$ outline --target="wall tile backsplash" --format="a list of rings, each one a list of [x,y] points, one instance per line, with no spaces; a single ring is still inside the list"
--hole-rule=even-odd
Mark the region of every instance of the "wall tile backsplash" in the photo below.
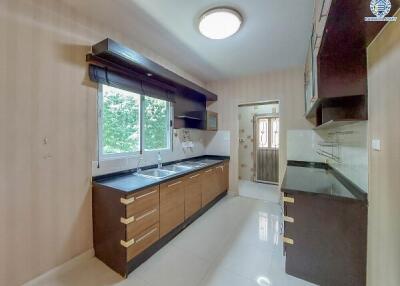
[[[330,129],[320,130],[288,130],[287,136],[288,140],[287,145],[287,156],[288,160],[293,160],[315,162],[328,162],[329,165],[337,170],[366,192],[368,192],[368,155],[367,132],[367,122],[359,122],[353,124]],[[322,150],[335,156],[337,160],[327,158],[318,154],[318,150]],[[330,143],[334,143],[329,146],[320,146],[321,142]]]

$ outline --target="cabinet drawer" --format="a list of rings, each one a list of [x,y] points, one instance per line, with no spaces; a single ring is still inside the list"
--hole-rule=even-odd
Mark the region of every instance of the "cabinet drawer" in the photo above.
[[[145,211],[129,218],[127,219],[131,221],[132,222],[128,222],[126,226],[126,236],[128,240],[133,238],[138,234],[142,232],[151,226],[159,222],[159,210],[158,205],[157,207]]]
[[[159,225],[157,222],[156,224],[148,228],[139,234],[132,238],[133,240],[129,241],[128,239],[128,243],[130,242],[132,243],[131,245],[127,247],[127,261],[129,261],[145,250],[149,247],[159,239]]]
[[[136,193],[126,198],[124,202],[123,199],[121,202],[126,205],[126,219],[140,213],[159,207],[159,187],[155,186]]]

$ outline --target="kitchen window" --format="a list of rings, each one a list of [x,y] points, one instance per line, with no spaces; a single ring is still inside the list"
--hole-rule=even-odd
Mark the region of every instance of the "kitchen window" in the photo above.
[[[147,151],[154,151],[171,149],[171,109],[170,102],[117,88],[102,84],[99,84],[99,146],[100,156],[102,159],[132,156]]]

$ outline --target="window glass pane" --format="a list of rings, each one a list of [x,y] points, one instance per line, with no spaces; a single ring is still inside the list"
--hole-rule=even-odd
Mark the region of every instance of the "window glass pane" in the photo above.
[[[144,104],[144,149],[149,150],[164,149],[169,148],[170,129],[169,122],[170,124],[169,111],[169,102],[149,97],[145,97]]]
[[[269,129],[268,118],[260,118],[259,121],[258,126],[259,126],[258,130],[259,146],[261,148],[267,148],[269,144]]]
[[[103,142],[103,154],[107,155],[120,153],[137,152],[140,148],[140,95],[135,93],[130,92],[105,85],[103,85],[103,124],[102,128]]]
[[[271,136],[272,138],[271,143],[271,147],[274,148],[279,148],[279,118],[272,118],[271,121],[272,128],[271,132],[272,132]]]

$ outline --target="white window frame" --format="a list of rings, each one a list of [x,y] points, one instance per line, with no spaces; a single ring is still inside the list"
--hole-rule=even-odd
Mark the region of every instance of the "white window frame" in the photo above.
[[[103,151],[103,88],[103,84],[98,83],[98,87],[97,116],[98,124],[97,128],[98,140],[98,156],[100,161],[138,157],[144,153],[148,153],[166,151],[172,151],[173,149],[173,105],[171,102],[167,102],[168,106],[168,117],[169,119],[166,124],[169,129],[167,143],[168,141],[168,146],[164,148],[148,150],[144,149],[144,138],[143,134],[144,126],[144,115],[143,111],[144,107],[144,101],[145,95],[136,93],[140,95],[139,104],[139,131],[140,135],[139,150],[134,152],[115,153],[111,154],[105,154]]]

